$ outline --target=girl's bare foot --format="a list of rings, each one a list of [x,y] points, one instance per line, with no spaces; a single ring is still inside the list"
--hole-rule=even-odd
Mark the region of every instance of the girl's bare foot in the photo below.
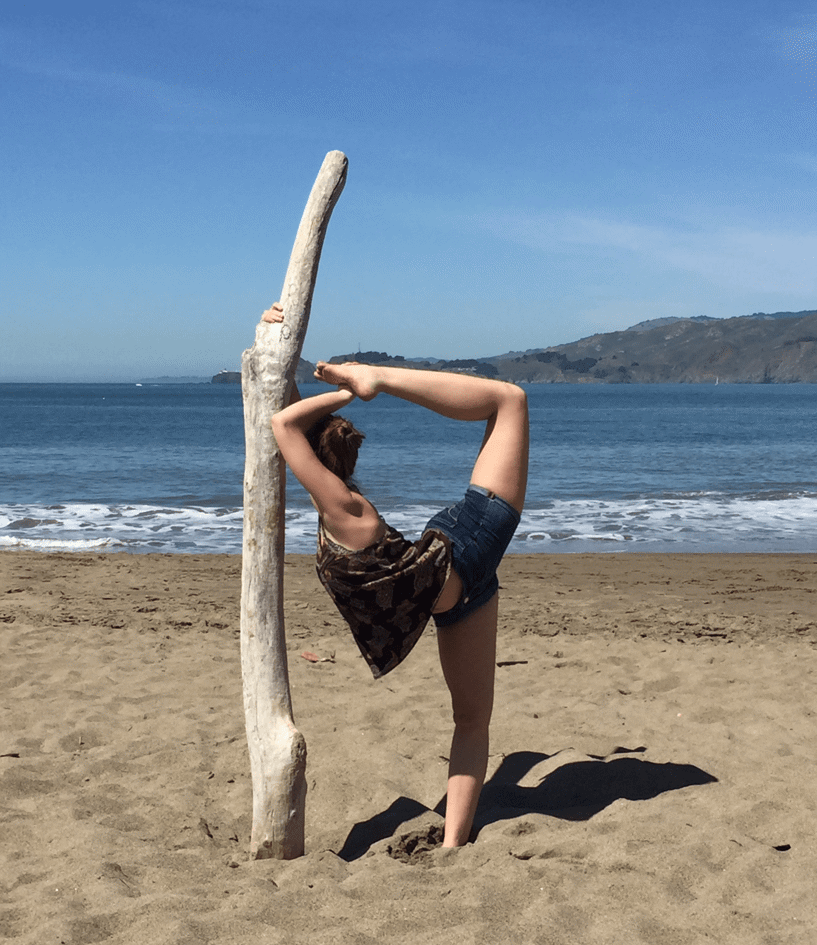
[[[271,323],[279,323],[283,321],[283,309],[280,302],[276,302],[271,307],[262,314],[262,320]]]
[[[379,393],[377,382],[376,370],[373,366],[351,362],[340,364],[331,364],[319,361],[316,366],[315,377],[328,383],[349,389],[362,400],[367,401],[372,399]]]

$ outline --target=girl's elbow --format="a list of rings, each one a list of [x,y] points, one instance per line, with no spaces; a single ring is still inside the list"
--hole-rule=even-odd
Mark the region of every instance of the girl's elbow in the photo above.
[[[273,431],[277,436],[285,431],[288,425],[285,413],[285,411],[281,411],[281,412],[274,414],[271,419],[271,424]]]

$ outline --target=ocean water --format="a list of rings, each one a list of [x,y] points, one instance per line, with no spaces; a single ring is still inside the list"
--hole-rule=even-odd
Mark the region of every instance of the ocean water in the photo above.
[[[511,552],[641,551],[817,551],[817,385],[530,385],[531,458],[528,500]],[[5,385],[0,385],[0,548],[188,553],[240,552],[242,525],[243,419],[240,387],[229,385]],[[392,525],[414,538],[435,511],[461,497],[482,437],[482,425],[455,422],[383,395],[368,403],[354,402],[345,413],[368,435],[358,464],[358,483]],[[289,552],[314,551],[316,515],[300,485],[289,477],[285,536]],[[302,389],[305,396],[327,388],[310,385]]]

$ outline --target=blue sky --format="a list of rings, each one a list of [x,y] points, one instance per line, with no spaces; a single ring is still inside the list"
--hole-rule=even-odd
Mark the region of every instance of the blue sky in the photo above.
[[[719,316],[817,308],[817,237],[814,194],[817,183],[817,13],[805,2],[605,0],[477,0],[473,2],[190,0],[49,3],[6,0],[0,9],[0,161],[4,188],[0,256],[0,380],[126,380],[155,375],[209,375],[222,368],[237,369],[261,311],[278,297],[305,200],[326,153],[337,148],[349,156],[349,179],[329,226],[303,355],[311,359],[371,348],[411,356],[472,357],[557,344],[658,316]]]

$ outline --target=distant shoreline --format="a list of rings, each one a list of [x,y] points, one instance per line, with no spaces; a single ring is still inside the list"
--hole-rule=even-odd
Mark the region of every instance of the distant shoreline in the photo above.
[[[729,319],[699,318],[684,319],[660,318],[644,322],[625,330],[594,335],[571,343],[474,359],[412,359],[382,351],[351,352],[330,358],[331,363],[353,360],[372,365],[466,373],[521,384],[565,383],[590,384],[778,384],[817,383],[817,310],[798,313],[756,314]],[[301,358],[296,378],[300,384],[310,379],[315,366]],[[223,371],[212,379],[217,383],[240,382],[240,373]]]
[[[797,313],[759,313],[727,319],[704,317],[651,319],[621,331],[597,334],[569,343],[470,359],[412,358],[380,351],[352,352],[331,357],[332,362],[354,360],[376,365],[466,373],[522,384],[806,384],[817,383],[817,310]],[[186,384],[240,384],[241,372],[224,369],[211,376],[164,376],[116,381],[0,381],[4,384],[93,383],[115,383],[143,385]],[[315,365],[301,358],[296,373],[297,384],[312,383]]]

